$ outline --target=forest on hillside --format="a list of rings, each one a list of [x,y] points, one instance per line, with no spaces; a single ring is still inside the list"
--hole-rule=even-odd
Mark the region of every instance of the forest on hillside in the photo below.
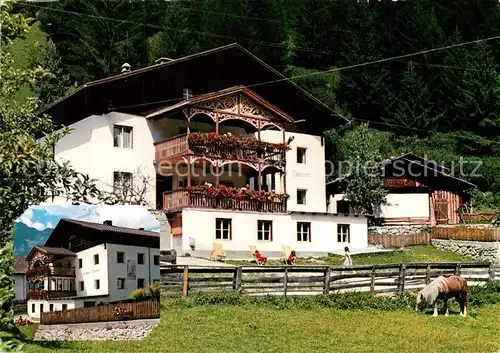
[[[355,124],[369,123],[371,140],[383,158],[411,151],[456,170],[455,176],[467,178],[479,186],[474,201],[483,208],[500,208],[500,38],[500,4],[498,0],[418,0],[402,1],[380,0],[215,0],[169,1],[158,0],[136,1],[60,0],[48,3],[18,3],[16,9],[36,19],[38,28],[47,35],[48,40],[30,55],[30,65],[41,65],[56,73],[56,80],[35,89],[43,105],[52,101],[82,83],[119,73],[121,64],[128,62],[134,69],[153,64],[160,57],[176,58],[236,41],[286,76],[302,76],[293,80]],[[347,144],[344,130],[329,133],[331,159],[342,159],[348,149],[339,147]],[[469,173],[476,168],[477,162],[482,163],[473,176]],[[366,65],[359,64],[380,61]]]

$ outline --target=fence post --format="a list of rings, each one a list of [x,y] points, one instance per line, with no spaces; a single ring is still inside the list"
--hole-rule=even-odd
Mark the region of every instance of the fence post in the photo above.
[[[400,271],[399,278],[400,278],[398,288],[399,293],[403,293],[404,291],[405,284],[406,270],[406,266],[403,264],[402,263],[400,267]]]
[[[184,266],[183,281],[183,296],[186,297],[188,296],[188,282],[189,270],[187,265]]]
[[[288,277],[288,266],[285,267],[284,280],[284,295],[285,299],[287,297]]]
[[[494,281],[495,279],[494,263],[493,265],[492,261],[489,265],[488,271],[488,275],[489,281]]]
[[[241,267],[237,267],[234,274],[233,285],[233,290],[238,293],[241,291],[242,283],[242,269]]]
[[[456,265],[455,271],[455,275],[460,276],[461,274],[461,265],[462,264],[458,263]]]
[[[431,267],[428,263],[426,271],[426,284],[427,286],[430,282],[430,273]]]
[[[323,293],[324,295],[328,295],[329,294],[330,284],[330,267],[327,266],[325,270],[324,279],[324,288]]]
[[[375,273],[375,266],[372,267],[370,282],[370,292],[374,293],[372,292],[376,291],[374,289]]]

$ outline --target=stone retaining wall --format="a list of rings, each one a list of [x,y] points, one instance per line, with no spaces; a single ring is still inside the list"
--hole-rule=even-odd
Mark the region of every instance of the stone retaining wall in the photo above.
[[[430,228],[425,225],[387,225],[385,226],[371,226],[367,229],[369,234],[394,235],[407,235],[420,234],[424,230]]]
[[[477,260],[500,263],[500,242],[486,242],[466,241],[452,240],[432,239],[432,245],[433,245],[443,250],[454,252],[458,254],[471,257]]]

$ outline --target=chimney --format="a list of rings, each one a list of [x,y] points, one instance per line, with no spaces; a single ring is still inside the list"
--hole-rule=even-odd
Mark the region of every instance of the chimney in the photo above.
[[[192,97],[193,96],[192,91],[191,89],[187,88],[183,88],[183,96],[184,100],[186,100]]]
[[[131,65],[127,63],[124,63],[121,67],[121,74],[126,73],[131,71]]]
[[[158,64],[163,64],[174,60],[174,59],[163,57],[160,58],[156,60],[155,59],[155,64],[160,65]]]
[[[112,221],[110,220],[106,220],[102,223],[105,225],[113,226],[112,225]]]

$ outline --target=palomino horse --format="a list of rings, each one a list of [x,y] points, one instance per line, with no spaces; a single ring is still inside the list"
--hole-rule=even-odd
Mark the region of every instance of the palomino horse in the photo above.
[[[449,314],[447,302],[449,298],[455,297],[460,305],[460,315],[466,317],[467,315],[467,302],[468,286],[466,280],[459,276],[454,275],[447,277],[441,276],[430,283],[418,293],[417,297],[415,310],[417,311],[427,306],[427,304],[434,304],[434,311],[433,316],[438,317],[437,300],[439,298],[443,298],[444,302],[445,316],[449,316]]]

